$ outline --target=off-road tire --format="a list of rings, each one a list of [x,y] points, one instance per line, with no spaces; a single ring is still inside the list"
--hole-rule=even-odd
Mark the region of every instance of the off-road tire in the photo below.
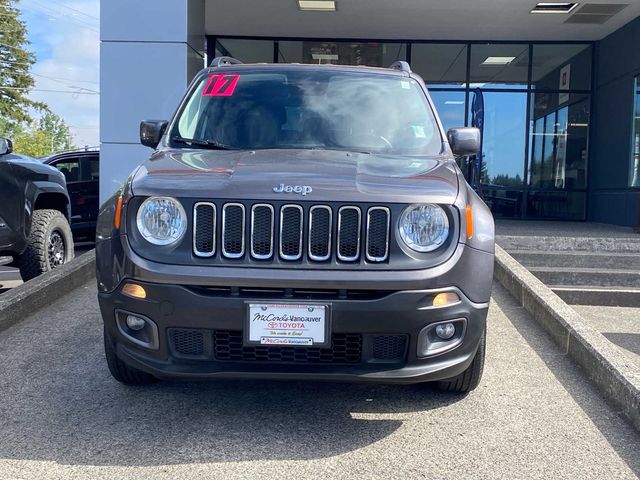
[[[483,371],[485,359],[486,329],[485,329],[473,360],[468,368],[463,372],[457,376],[449,379],[437,382],[437,386],[441,391],[464,394],[473,390],[479,385]]]
[[[67,263],[74,258],[74,247],[72,233],[68,221],[60,211],[51,209],[42,209],[33,211],[31,230],[27,242],[27,248],[18,258],[17,262],[23,281],[32,279],[56,267],[50,260],[49,251],[49,243],[52,235],[56,235],[62,240],[64,247],[63,263]]]
[[[117,381],[126,385],[147,385],[156,382],[156,378],[146,373],[128,366],[117,357],[113,343],[107,334],[105,329],[104,336],[104,342],[105,354],[109,370],[111,374]]]

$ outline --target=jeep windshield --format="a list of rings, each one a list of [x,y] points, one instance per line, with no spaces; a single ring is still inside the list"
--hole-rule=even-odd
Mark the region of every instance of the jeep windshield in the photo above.
[[[190,96],[179,113],[170,133],[171,146],[178,148],[246,149],[330,149],[394,155],[438,155],[443,142],[434,115],[421,88],[416,80],[407,77],[361,72],[331,71],[329,66],[326,71],[310,70],[226,70],[204,76],[190,92]]]

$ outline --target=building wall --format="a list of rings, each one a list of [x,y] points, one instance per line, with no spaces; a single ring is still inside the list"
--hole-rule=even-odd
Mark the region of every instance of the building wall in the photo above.
[[[152,151],[139,143],[139,121],[146,119],[170,119],[191,78],[204,66],[203,55],[205,39],[204,34],[204,0],[176,0],[159,2],[155,0],[102,0],[101,5],[101,101],[100,109],[101,133],[100,197],[102,202],[119,188],[132,171],[149,156]]]
[[[633,226],[640,226],[640,190],[629,188],[629,174],[632,149],[633,94],[634,77],[640,73],[640,16],[628,24],[596,44],[596,91],[592,129],[591,157],[589,172],[589,220]]]

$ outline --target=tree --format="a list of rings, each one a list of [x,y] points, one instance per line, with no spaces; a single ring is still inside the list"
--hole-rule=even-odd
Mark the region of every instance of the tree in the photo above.
[[[18,0],[0,0],[0,117],[11,124],[32,121],[28,109],[47,110],[46,104],[26,98],[28,93],[35,83],[29,72],[30,67],[36,62],[35,54],[27,50],[27,46],[31,43],[27,40],[27,31],[25,23],[19,19],[20,12],[16,6]]]
[[[38,121],[34,121],[26,125],[22,124],[17,124],[14,129],[13,134],[14,152],[34,157],[44,157],[60,151],[75,149],[76,148],[71,140],[68,127],[62,118],[51,112],[46,112]]]
[[[58,115],[48,110],[39,120],[39,129],[46,133],[51,138],[51,147],[53,151],[52,153],[75,148],[72,143],[68,127],[63,119]]]

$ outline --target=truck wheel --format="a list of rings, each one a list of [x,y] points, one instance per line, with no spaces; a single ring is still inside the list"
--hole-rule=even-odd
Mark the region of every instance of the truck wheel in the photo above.
[[[62,213],[57,210],[47,209],[33,211],[31,231],[27,241],[27,249],[19,256],[17,264],[22,275],[23,281],[27,281],[68,262],[74,258],[74,249],[72,233],[67,220]]]
[[[483,371],[485,358],[486,328],[472,362],[466,370],[457,376],[449,379],[437,382],[437,386],[441,391],[456,393],[467,393],[473,390],[479,385]]]
[[[146,373],[128,366],[117,357],[114,346],[105,329],[104,334],[104,340],[105,354],[109,370],[111,374],[117,381],[127,385],[145,385],[153,383],[157,381],[156,378]]]

